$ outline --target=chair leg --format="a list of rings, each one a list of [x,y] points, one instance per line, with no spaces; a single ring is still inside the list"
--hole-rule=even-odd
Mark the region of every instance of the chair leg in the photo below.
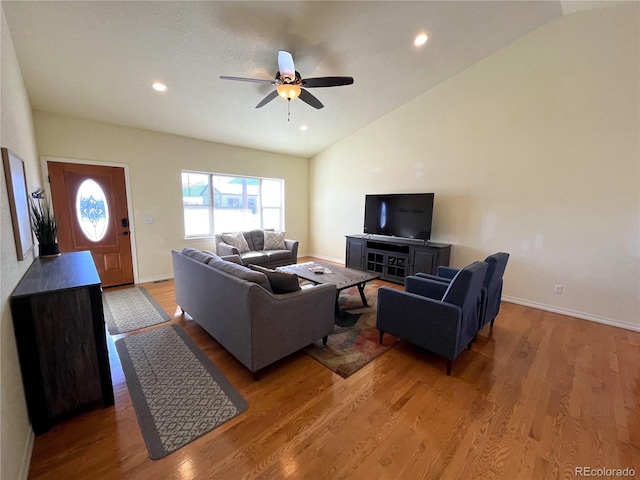
[[[383,344],[383,339],[384,333],[385,332],[381,331],[379,333],[379,344]]]
[[[449,376],[451,375],[452,365],[453,362],[451,360],[447,360],[447,367],[446,372],[447,370],[447,375]]]
[[[327,345],[328,337],[329,336],[324,336],[323,339],[322,344],[323,342],[323,346],[326,346]]]
[[[470,341],[467,347],[469,351],[470,350],[472,349],[472,344],[474,340],[473,339],[471,342]]]
[[[492,329],[494,325],[495,318],[491,320],[490,327]]]

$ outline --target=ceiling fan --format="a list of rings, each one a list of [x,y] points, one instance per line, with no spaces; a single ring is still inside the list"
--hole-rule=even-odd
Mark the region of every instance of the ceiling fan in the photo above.
[[[353,77],[325,77],[309,78],[303,79],[300,74],[295,69],[293,58],[290,52],[280,50],[278,53],[278,64],[279,70],[276,74],[274,80],[269,80],[248,78],[227,76],[220,76],[221,79],[259,83],[266,83],[277,86],[276,89],[269,94],[257,104],[255,108],[260,108],[270,102],[278,96],[281,96],[289,101],[292,99],[298,98],[304,102],[317,109],[325,107],[317,98],[306,90],[308,88],[331,87],[337,86],[350,85],[354,83]]]

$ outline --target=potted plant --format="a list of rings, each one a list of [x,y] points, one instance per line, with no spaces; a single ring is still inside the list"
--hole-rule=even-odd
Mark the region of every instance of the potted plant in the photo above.
[[[41,257],[48,257],[61,255],[57,241],[57,223],[49,202],[45,196],[39,198],[29,198],[31,210],[31,217],[33,230],[39,243],[39,253]]]

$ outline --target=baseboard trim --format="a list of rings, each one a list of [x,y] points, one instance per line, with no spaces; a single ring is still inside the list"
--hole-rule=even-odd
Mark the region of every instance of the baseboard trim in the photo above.
[[[336,263],[344,265],[344,258],[335,258],[327,256],[316,254],[309,254],[305,256],[307,256]]]
[[[502,295],[502,299],[503,301],[529,307],[564,315],[616,327],[638,332],[640,332],[640,325],[634,325],[626,323],[616,319],[600,316],[578,311],[531,301],[509,296]]]
[[[138,284],[156,282],[168,280],[173,279],[173,275],[161,275],[159,276],[147,277],[139,278],[138,280]]]
[[[20,473],[19,478],[23,480],[27,480],[29,472],[33,449],[35,436],[33,430],[29,424],[29,431],[27,439],[27,443],[22,460],[20,469]]]

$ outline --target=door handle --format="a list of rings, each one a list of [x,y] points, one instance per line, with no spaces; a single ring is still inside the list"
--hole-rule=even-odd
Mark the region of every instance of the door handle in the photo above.
[[[122,235],[127,236],[129,235],[129,232],[127,231],[123,232],[122,231]]]

